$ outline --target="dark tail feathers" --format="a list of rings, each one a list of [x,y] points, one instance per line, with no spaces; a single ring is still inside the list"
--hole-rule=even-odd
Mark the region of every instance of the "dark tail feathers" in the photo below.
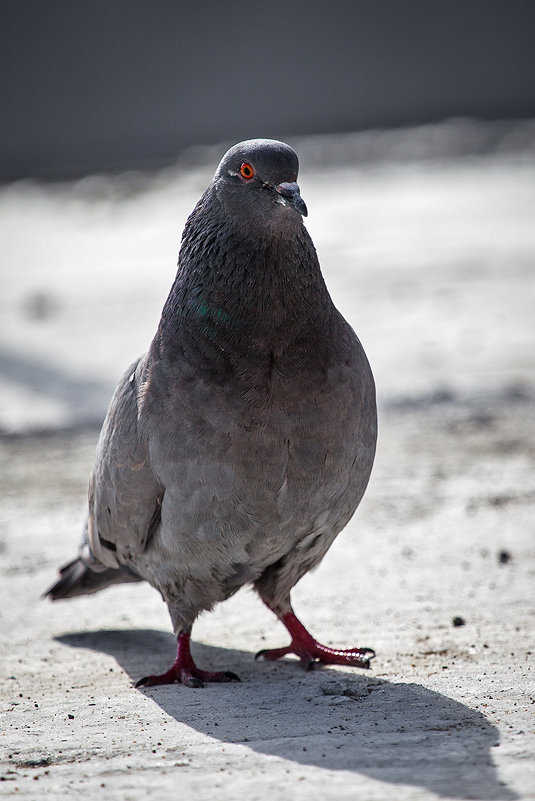
[[[111,585],[120,583],[141,581],[141,579],[126,567],[115,569],[110,568],[97,572],[92,569],[79,557],[60,568],[60,579],[45,592],[43,597],[48,597],[53,601],[87,594],[91,594]]]

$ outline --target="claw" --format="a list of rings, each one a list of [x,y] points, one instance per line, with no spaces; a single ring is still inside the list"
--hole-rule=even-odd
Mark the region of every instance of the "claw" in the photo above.
[[[238,675],[230,671],[226,671],[222,673],[223,677],[224,675],[228,681],[241,682],[241,680]]]
[[[185,686],[192,688],[200,688],[204,687],[203,681],[197,676],[190,674],[184,673],[181,679],[181,683]]]

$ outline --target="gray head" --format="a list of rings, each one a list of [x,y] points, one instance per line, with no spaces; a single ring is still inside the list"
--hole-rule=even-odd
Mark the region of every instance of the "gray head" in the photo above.
[[[306,216],[307,210],[296,183],[299,165],[297,156],[294,150],[283,142],[267,139],[253,139],[236,144],[225,154],[218,167],[214,176],[214,184],[217,195],[226,204],[231,203],[234,210],[238,207],[249,210],[252,214],[269,214],[278,209],[285,209]]]

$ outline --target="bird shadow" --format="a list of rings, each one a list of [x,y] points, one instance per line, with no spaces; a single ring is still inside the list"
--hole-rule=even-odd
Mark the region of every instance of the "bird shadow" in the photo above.
[[[304,672],[292,661],[254,663],[249,652],[194,643],[191,651],[199,667],[210,669],[237,670],[243,684],[209,684],[204,689],[192,690],[174,684],[143,690],[166,714],[196,730],[225,743],[243,743],[256,752],[279,757],[304,765],[363,774],[384,782],[419,786],[445,798],[463,798],[507,801],[519,798],[499,778],[491,757],[491,749],[499,744],[499,733],[482,714],[439,693],[415,684],[389,682],[372,676],[329,669]],[[158,672],[167,668],[174,657],[175,641],[171,634],[153,630],[100,630],[65,634],[55,638],[63,644],[75,648],[86,648],[113,656],[133,680],[151,671]]]

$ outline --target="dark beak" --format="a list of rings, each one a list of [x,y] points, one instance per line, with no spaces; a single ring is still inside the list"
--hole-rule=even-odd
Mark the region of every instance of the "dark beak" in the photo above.
[[[307,207],[300,195],[299,185],[295,182],[284,182],[274,188],[277,193],[291,206],[300,214],[305,217],[307,216]]]

